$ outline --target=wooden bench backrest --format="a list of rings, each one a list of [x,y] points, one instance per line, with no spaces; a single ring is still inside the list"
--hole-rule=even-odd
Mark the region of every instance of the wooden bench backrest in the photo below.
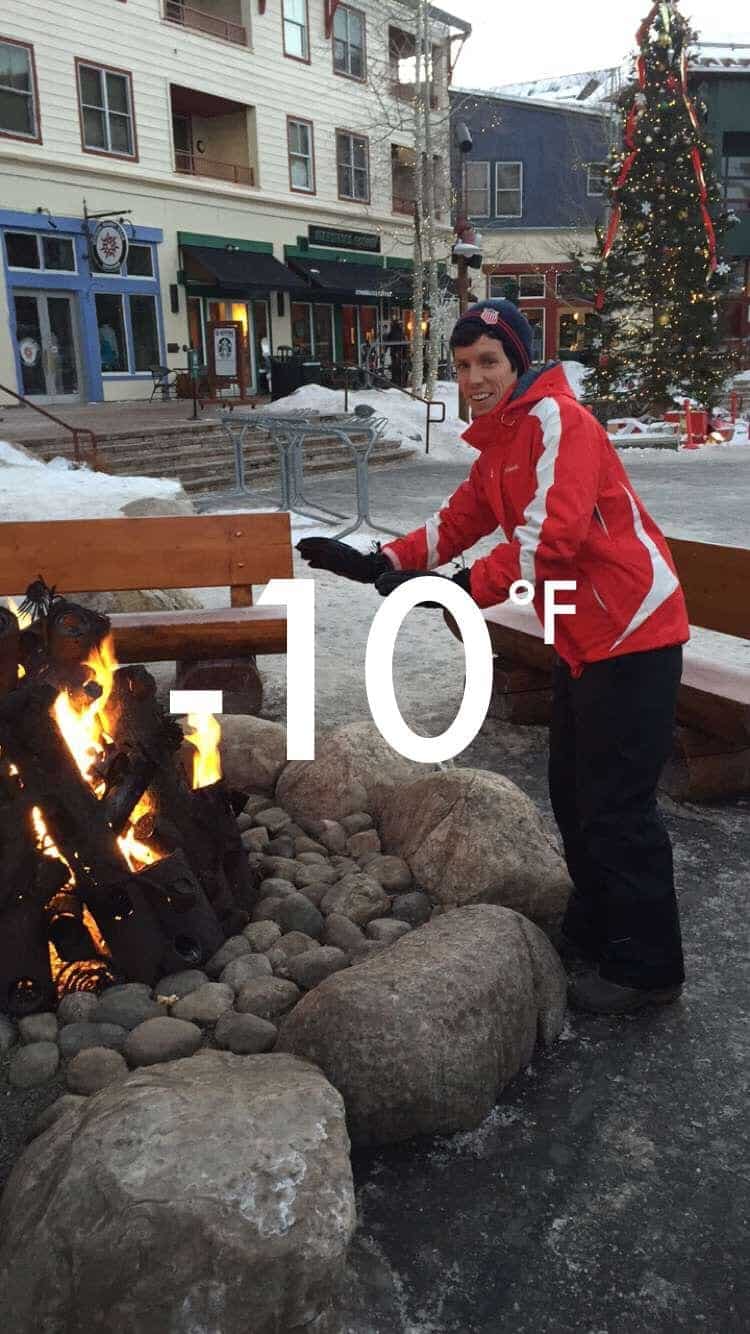
[[[293,573],[290,520],[287,513],[238,514],[218,515],[4,523],[0,527],[0,596],[19,594],[39,575],[60,593],[231,586],[233,605],[250,605],[253,584],[265,584],[271,578],[291,578]]]
[[[750,549],[729,547],[668,537],[668,541],[685,594],[691,625],[750,640]]]

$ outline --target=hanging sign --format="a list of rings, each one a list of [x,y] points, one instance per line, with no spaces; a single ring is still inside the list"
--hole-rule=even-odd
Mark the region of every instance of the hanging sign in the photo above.
[[[129,246],[127,234],[121,223],[114,221],[102,221],[96,227],[91,240],[91,251],[98,268],[102,271],[108,273],[119,272],[125,263]]]

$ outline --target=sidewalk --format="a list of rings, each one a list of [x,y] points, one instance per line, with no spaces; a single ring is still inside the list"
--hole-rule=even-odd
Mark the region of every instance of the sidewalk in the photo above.
[[[50,406],[47,410],[71,426],[93,430],[100,437],[139,433],[153,434],[168,428],[200,426],[217,421],[221,410],[215,406],[207,407],[202,413],[199,406],[197,422],[193,423],[193,401],[181,399],[166,401],[157,396],[152,401],[142,400],[67,406]],[[11,401],[0,395],[0,439],[32,446],[37,440],[69,439],[69,433],[32,408],[11,405]],[[269,400],[258,399],[260,405]]]

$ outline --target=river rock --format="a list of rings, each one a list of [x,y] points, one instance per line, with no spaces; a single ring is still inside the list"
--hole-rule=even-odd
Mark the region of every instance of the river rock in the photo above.
[[[241,957],[229,963],[223,971],[219,981],[230,988],[235,993],[239,992],[243,986],[252,981],[265,976],[270,976],[272,972],[272,967],[266,955],[259,953],[253,953]]]
[[[243,933],[250,943],[253,951],[263,953],[272,948],[281,937],[281,930],[276,922],[269,921],[254,921],[244,928]]]
[[[200,1025],[215,1023],[221,1015],[233,1005],[235,993],[233,987],[222,982],[209,982],[175,1003],[171,1008],[171,1016],[176,1019],[183,1020]]]
[[[268,877],[262,881],[259,890],[259,900],[261,901],[266,898],[283,898],[296,893],[296,885],[289,880],[278,877]]]
[[[346,953],[336,947],[324,946],[315,948],[294,956],[287,961],[287,971],[290,979],[303,990],[310,990],[316,987],[327,977],[349,966],[350,961]]]
[[[41,1112],[34,1121],[27,1137],[27,1143],[45,1132],[58,1118],[67,1113],[80,1110],[87,1100],[84,1096],[70,1093],[65,1093],[58,1098]]]
[[[243,935],[239,934],[229,937],[212,957],[205,966],[205,971],[210,979],[218,978],[226,965],[235,959],[251,953],[252,949],[249,940]]]
[[[130,1030],[151,1017],[157,1017],[163,1013],[162,1007],[150,997],[148,989],[141,989],[140,984],[134,984],[131,990],[131,985],[107,989],[101,994],[97,1008],[93,1015],[93,1022],[112,1024]]]
[[[249,715],[222,714],[218,718],[222,733],[220,746],[223,776],[229,787],[256,795],[262,792],[269,794],[261,805],[270,806],[269,796],[272,796],[277,780],[286,763],[286,729],[279,724]]]
[[[349,918],[337,913],[332,913],[326,918],[323,939],[323,943],[330,946],[334,946],[342,950],[351,958],[361,950],[366,943],[366,939],[362,929]]]
[[[289,1012],[299,1000],[301,993],[298,987],[291,981],[274,977],[269,979],[260,979],[246,985],[238,995],[235,1008],[238,1013],[249,1013],[268,1020],[275,1020]]]
[[[134,1067],[149,1066],[193,1056],[202,1042],[201,1029],[194,1023],[168,1016],[146,1020],[129,1034],[125,1045],[124,1054],[128,1064]]]
[[[279,835],[285,827],[291,823],[291,816],[279,806],[271,806],[258,811],[254,818],[255,825],[264,827],[272,837]]]
[[[394,897],[392,905],[392,916],[415,927],[423,924],[431,918],[433,906],[428,896],[420,891],[413,891]]]
[[[250,1013],[241,1014],[231,1011],[223,1015],[216,1025],[215,1038],[217,1045],[222,1049],[228,1050],[238,1055],[253,1055],[268,1051],[274,1047],[279,1032],[275,1025]]]
[[[17,1047],[11,1055],[8,1070],[8,1080],[11,1085],[20,1088],[30,1088],[46,1083],[54,1077],[59,1066],[60,1054],[57,1042],[40,1041]]]
[[[373,824],[372,817],[366,812],[355,812],[350,815],[346,815],[342,817],[340,822],[348,835],[350,836],[372,828]]]
[[[412,888],[413,878],[408,865],[402,858],[381,854],[377,854],[367,860],[367,874],[378,881],[389,895],[397,895],[408,891]]]
[[[405,858],[416,880],[432,898],[447,907],[487,901],[514,909],[539,922],[558,918],[565,908],[571,885],[564,862],[542,822],[534,803],[510,780],[494,773],[458,767],[431,774],[392,794],[382,805],[381,833],[385,850]]]
[[[316,820],[339,820],[344,816],[365,811],[377,817],[384,796],[396,786],[409,783],[423,773],[422,766],[405,759],[390,748],[374,724],[362,721],[342,726],[324,735],[317,743],[316,758],[311,761],[293,761],[286,765],[277,783],[276,798],[304,828]]]
[[[263,827],[255,827],[247,828],[242,831],[241,840],[243,847],[249,852],[265,852],[269,845],[269,839],[267,830]]]
[[[82,991],[74,991],[63,996],[59,1003],[57,1010],[57,1018],[59,1025],[63,1027],[72,1023],[92,1022],[94,1013],[98,1009],[99,997],[94,993]]]
[[[86,1096],[96,1093],[111,1084],[126,1077],[128,1073],[128,1067],[122,1055],[117,1051],[104,1047],[91,1047],[79,1052],[70,1062],[66,1071],[66,1084],[71,1093]]]
[[[267,855],[279,856],[291,859],[295,859],[295,843],[293,839],[284,835],[282,835],[269,840],[264,849]]]
[[[282,1025],[277,1049],[299,1054],[319,1066],[344,1097],[353,1141],[363,1145],[403,1140],[417,1134],[449,1133],[476,1127],[488,1115],[504,1085],[531,1060],[537,1038],[549,1044],[561,1029],[565,1010],[566,978],[557,955],[543,933],[517,913],[494,905],[476,905],[448,912],[375,955],[323,981],[313,992],[306,994]]]
[[[312,1065],[277,1054],[244,1057],[208,1050],[193,1059],[133,1073],[88,1101],[81,1112],[64,1115],[28,1148],[14,1168],[0,1207],[0,1268],[5,1276],[0,1294],[0,1327],[17,1334],[87,1330],[87,1334],[199,1334],[309,1334],[320,1331],[343,1277],[346,1252],[357,1223],[343,1102]]]
[[[409,923],[391,918],[374,919],[368,923],[366,929],[367,937],[372,940],[392,943],[413,929]]]
[[[273,913],[273,919],[277,921],[284,934],[293,931],[301,932],[317,940],[321,936],[323,929],[323,915],[305,895],[296,892],[293,895],[283,898],[278,904]]]
[[[92,1047],[98,1047],[121,1051],[124,1046],[128,1032],[123,1026],[109,1023],[83,1022],[67,1024],[59,1033],[59,1044],[61,1056],[66,1059],[75,1057],[78,1053]]]
[[[18,1028],[21,1041],[25,1044],[42,1041],[49,1042],[57,1042],[58,1032],[58,1022],[55,1014],[51,1012],[43,1012],[18,1018]]]
[[[4,1054],[12,1047],[16,1040],[17,1034],[17,1030],[15,1026],[7,1016],[0,1014],[0,1055]]]
[[[170,997],[175,996],[180,999],[208,983],[209,979],[207,973],[199,969],[188,969],[165,976],[155,987],[155,996]]]
[[[321,908],[324,914],[334,913],[347,917],[358,925],[363,927],[369,921],[385,915],[390,907],[390,900],[378,882],[360,871],[347,875],[330,889],[322,901]]]
[[[370,829],[353,834],[348,838],[346,848],[347,852],[351,857],[360,862],[381,854],[381,844],[379,835],[375,829]]]

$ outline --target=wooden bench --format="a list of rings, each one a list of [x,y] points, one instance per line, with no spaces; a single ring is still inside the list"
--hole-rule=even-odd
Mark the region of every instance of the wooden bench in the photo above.
[[[661,781],[665,792],[679,800],[707,800],[730,797],[750,791],[750,648],[745,661],[732,666],[718,661],[697,644],[689,643],[684,650],[684,668],[679,695],[674,753]],[[550,716],[553,648],[544,644],[542,628],[533,610],[506,603],[485,612],[495,657],[495,681],[490,716],[515,723],[547,724]],[[723,633],[739,640],[750,640],[750,549],[667,538],[685,593],[691,626]],[[455,634],[457,627],[447,618]]]
[[[225,689],[225,709],[259,707],[262,694],[253,656],[286,653],[286,617],[284,607],[253,607],[253,586],[293,575],[290,521],[287,513],[238,514],[193,517],[133,518],[7,523],[1,525],[0,594],[17,596],[39,575],[61,594],[214,587],[230,587],[230,606],[207,610],[156,611],[111,615],[117,657],[120,662],[177,661],[177,688]]]

